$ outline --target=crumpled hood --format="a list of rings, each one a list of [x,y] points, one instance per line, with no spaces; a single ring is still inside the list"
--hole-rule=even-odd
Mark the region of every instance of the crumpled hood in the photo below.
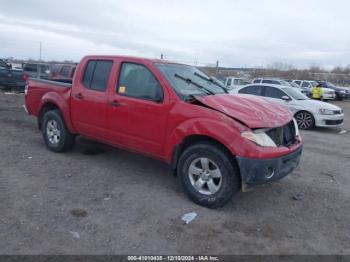
[[[250,95],[245,95],[241,94],[237,95],[227,94],[221,94],[217,95],[210,95],[202,97],[196,97],[200,102],[211,108],[221,112],[233,118],[238,120],[246,125],[250,128],[272,128],[282,126],[286,124],[292,120],[292,114],[288,109],[271,102],[261,97]]]

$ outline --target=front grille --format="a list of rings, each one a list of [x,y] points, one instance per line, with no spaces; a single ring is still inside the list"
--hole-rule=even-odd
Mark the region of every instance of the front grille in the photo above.
[[[274,128],[267,131],[266,134],[274,141],[277,146],[289,146],[295,143],[296,136],[296,132],[294,122],[292,121],[287,124],[281,127]]]
[[[343,123],[343,122],[342,118],[341,120],[325,120],[325,124],[328,125],[338,125]]]

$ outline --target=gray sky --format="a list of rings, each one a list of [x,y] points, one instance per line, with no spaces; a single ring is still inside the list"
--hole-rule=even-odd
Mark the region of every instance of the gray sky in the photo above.
[[[272,0],[268,1],[258,0],[221,0],[109,0],[103,1],[83,0],[58,1],[38,0],[25,1],[17,0],[0,0],[0,57],[39,58],[39,42],[43,41],[43,59],[70,60],[78,61],[86,54],[114,54],[150,57],[159,57],[163,52],[167,59],[188,63],[214,63],[218,59],[223,66],[263,66],[277,62],[293,64],[298,67],[317,65],[327,68],[332,66],[350,64],[350,1],[346,0],[302,0]]]

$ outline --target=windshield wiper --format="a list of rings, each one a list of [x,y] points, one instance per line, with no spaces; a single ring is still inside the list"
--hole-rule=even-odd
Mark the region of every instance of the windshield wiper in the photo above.
[[[215,85],[219,87],[226,93],[228,93],[228,90],[219,84],[212,78],[208,78],[196,72],[193,74],[201,78],[202,78],[202,79],[214,84]]]
[[[205,92],[206,94],[215,95],[215,93],[199,84],[193,81],[192,79],[184,77],[176,73],[175,72],[174,76],[186,82],[187,83],[191,84],[197,87],[201,90]]]
[[[192,103],[198,100],[197,99],[195,96],[196,95],[189,94],[191,95],[187,95],[184,100],[186,102]]]

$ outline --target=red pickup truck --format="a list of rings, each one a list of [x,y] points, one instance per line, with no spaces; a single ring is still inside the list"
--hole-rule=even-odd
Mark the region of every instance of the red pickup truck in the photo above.
[[[280,179],[294,170],[298,165],[302,151],[302,144],[297,126],[289,110],[261,98],[248,95],[230,95],[223,87],[194,67],[165,61],[140,58],[115,56],[88,56],[83,59],[76,69],[72,84],[30,78],[25,89],[25,106],[28,113],[38,118],[38,126],[49,149],[55,152],[61,152],[71,149],[77,135],[132,151],[138,152],[169,163],[176,173],[185,192],[191,200],[198,204],[212,208],[223,206],[240,189],[244,191],[253,186]]]

